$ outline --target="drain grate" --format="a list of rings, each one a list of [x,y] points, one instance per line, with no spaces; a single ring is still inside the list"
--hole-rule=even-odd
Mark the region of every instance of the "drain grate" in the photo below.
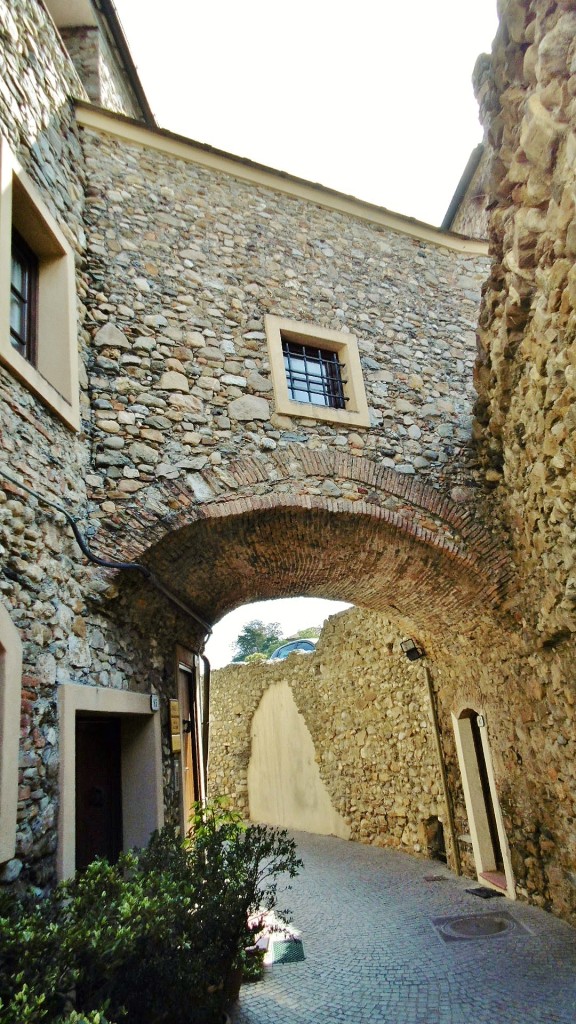
[[[465,889],[466,893],[476,896],[485,900],[496,898],[504,898],[504,893],[483,887],[477,887],[475,888]]]
[[[528,931],[520,923],[507,912],[489,914],[489,913],[432,919],[432,923],[440,936],[445,942],[466,941],[494,938],[511,932]]]

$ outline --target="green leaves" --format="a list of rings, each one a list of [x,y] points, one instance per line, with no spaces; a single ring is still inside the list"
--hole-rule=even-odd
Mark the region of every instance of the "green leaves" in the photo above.
[[[282,630],[279,623],[266,624],[259,620],[252,620],[244,626],[234,644],[235,652],[233,662],[243,661],[255,653],[263,653],[267,658],[280,643],[282,638]]]
[[[294,878],[302,864],[287,833],[258,825],[248,825],[217,801],[207,807],[197,806],[185,840],[170,825],[154,834],[147,849],[122,854],[115,865],[98,859],[42,901],[0,893],[0,1024],[152,1024],[208,1024],[219,1017],[226,1001],[226,982],[233,965],[243,961],[243,951],[252,941],[247,922],[249,912],[276,907],[278,878],[282,873]]]

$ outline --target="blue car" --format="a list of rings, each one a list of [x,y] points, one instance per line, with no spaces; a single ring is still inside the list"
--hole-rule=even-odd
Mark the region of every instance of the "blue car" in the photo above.
[[[303,638],[291,641],[284,644],[275,650],[270,656],[269,661],[278,660],[283,660],[289,655],[294,652],[305,653],[313,653],[318,642],[316,638]]]

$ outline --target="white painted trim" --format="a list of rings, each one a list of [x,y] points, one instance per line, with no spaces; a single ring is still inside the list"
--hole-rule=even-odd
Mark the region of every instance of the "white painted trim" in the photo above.
[[[123,814],[123,849],[145,845],[155,829],[161,828],[164,820],[162,779],[162,753],[160,713],[151,711],[150,694],[73,684],[64,684],[59,687],[58,696],[60,727],[60,805],[57,867],[59,879],[73,876],[75,869],[75,778],[76,756],[76,716],[78,711],[97,714],[122,716],[122,792]]]
[[[480,729],[480,734],[494,812],[507,886],[507,894],[509,898],[516,899],[516,888],[509,845],[498,797],[492,757],[488,733],[488,728],[487,724]],[[482,878],[483,884],[487,884],[487,880]],[[486,714],[482,713],[486,721]]]
[[[488,888],[498,888],[481,876],[485,872],[495,871],[494,853],[472,732],[471,720],[458,714],[452,713],[452,721],[473,851],[474,860],[478,879]],[[509,847],[498,798],[487,729],[485,725],[480,730],[480,734],[494,813],[507,885],[506,895],[513,900],[517,897]],[[485,712],[476,712],[486,719]]]
[[[0,604],[0,862],[6,862],[14,858],[16,837],[18,789],[18,764],[21,706],[22,646],[19,634],[6,609]]]

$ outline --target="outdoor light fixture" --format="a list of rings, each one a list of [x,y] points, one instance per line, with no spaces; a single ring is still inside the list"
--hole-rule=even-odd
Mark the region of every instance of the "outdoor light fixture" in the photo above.
[[[400,646],[409,661],[415,661],[425,657],[425,653],[423,649],[418,646],[414,640],[410,638],[400,642]]]

